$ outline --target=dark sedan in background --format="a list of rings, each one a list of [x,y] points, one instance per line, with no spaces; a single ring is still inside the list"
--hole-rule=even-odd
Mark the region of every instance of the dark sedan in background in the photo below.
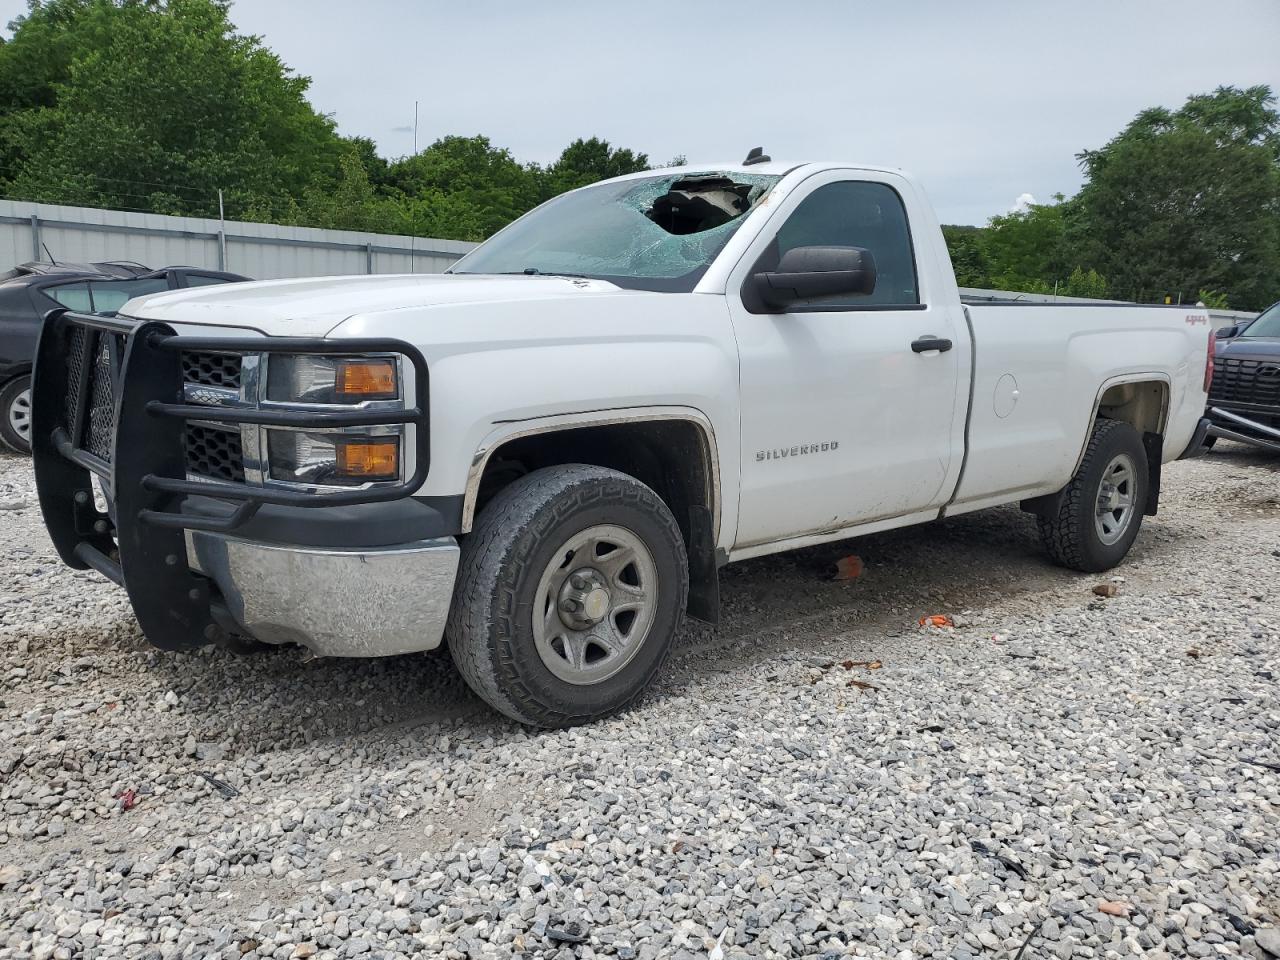
[[[1280,453],[1280,302],[1270,307],[1245,327],[1225,327],[1216,332],[1218,340],[1208,411],[1210,422],[1208,442],[1218,437],[1239,441]]]
[[[244,281],[250,278],[226,272],[181,266],[152,269],[136,263],[119,261],[85,264],[26,263],[0,275],[0,444],[23,454],[30,451],[31,405],[30,395],[32,360],[43,316],[59,306],[86,313],[113,314],[133,297],[165,290]]]

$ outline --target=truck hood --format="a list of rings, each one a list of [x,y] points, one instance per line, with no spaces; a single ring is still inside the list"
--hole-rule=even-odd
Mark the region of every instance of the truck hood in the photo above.
[[[1237,359],[1249,359],[1280,358],[1280,337],[1253,337],[1243,336],[1217,345],[1216,356]]]
[[[630,292],[605,281],[553,276],[445,274],[387,275],[294,279],[238,283],[156,293],[130,300],[120,312],[128,317],[185,325],[247,328],[272,336],[324,336],[345,320],[357,315],[407,308],[488,302],[532,301]]]

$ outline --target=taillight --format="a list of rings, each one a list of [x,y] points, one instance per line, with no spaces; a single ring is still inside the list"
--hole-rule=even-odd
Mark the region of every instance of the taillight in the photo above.
[[[1216,339],[1212,326],[1209,331],[1206,347],[1206,359],[1203,383],[1203,389],[1207,396],[1210,392],[1214,371],[1214,362],[1216,351]]]

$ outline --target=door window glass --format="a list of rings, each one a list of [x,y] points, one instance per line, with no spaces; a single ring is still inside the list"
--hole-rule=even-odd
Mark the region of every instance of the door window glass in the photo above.
[[[919,304],[919,293],[911,239],[904,205],[897,192],[885,184],[863,181],[840,181],[819,187],[803,200],[779,230],[775,241],[756,270],[773,270],[784,253],[799,246],[847,246],[864,248],[873,255],[878,279],[872,294],[842,295],[808,302],[813,306],[837,308],[843,306],[868,305],[898,306]]]
[[[102,314],[118,312],[130,299],[150,293],[167,290],[169,286],[164,278],[150,278],[146,279],[111,281],[95,281],[90,284],[94,313]]]
[[[92,304],[87,283],[78,283],[45,288],[45,293],[58,303],[72,311],[87,313],[92,313]]]
[[[223,278],[200,274],[186,274],[186,287],[193,287],[222,284],[233,282]]]

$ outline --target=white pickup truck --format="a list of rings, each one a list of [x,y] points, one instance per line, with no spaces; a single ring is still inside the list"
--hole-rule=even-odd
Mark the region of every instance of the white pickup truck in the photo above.
[[[1018,501],[1033,515],[1051,558],[1078,571],[1103,571],[1122,560],[1157,501],[1161,464],[1200,449],[1213,346],[1207,314],[1187,307],[967,304],[960,297],[939,226],[919,185],[900,171],[835,163],[782,164],[753,155],[746,163],[652,171],[584,187],[543,204],[464,257],[447,274],[286,280],[164,293],[131,300],[116,319],[55,312],[46,320],[36,365],[33,441],[40,501],[51,537],[67,564],[94,568],[126,587],[145,635],[160,648],[296,643],[321,656],[378,656],[430,650],[446,639],[460,672],[483,699],[518,722],[555,728],[619,712],[640,695],[668,655],[684,614],[715,621],[718,567],[734,561]]]

